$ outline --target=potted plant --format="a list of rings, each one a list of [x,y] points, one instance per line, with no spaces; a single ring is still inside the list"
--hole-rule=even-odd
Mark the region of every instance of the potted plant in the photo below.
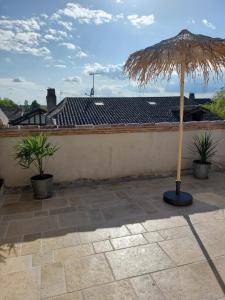
[[[194,148],[194,152],[198,154],[198,159],[197,159],[193,161],[193,171],[194,177],[198,178],[199,179],[207,179],[208,177],[211,166],[211,160],[216,153],[216,147],[218,143],[218,142],[214,141],[213,137],[211,133],[206,131],[207,132],[202,133],[199,135],[194,136],[193,140]]]
[[[33,167],[37,170],[38,174],[32,177],[31,178],[31,183],[33,190],[34,194],[34,198],[38,199],[42,199],[51,197],[53,192],[53,175],[45,173],[45,169],[48,162],[49,158],[53,156],[58,149],[56,146],[53,146],[48,142],[48,138],[46,134],[40,133],[42,134],[27,137],[17,144],[15,148],[16,153],[15,154],[15,158],[22,167],[27,169]]]

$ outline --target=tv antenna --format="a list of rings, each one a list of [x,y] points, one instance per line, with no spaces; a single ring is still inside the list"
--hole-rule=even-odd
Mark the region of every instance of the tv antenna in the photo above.
[[[94,97],[95,93],[95,75],[99,75],[101,73],[97,72],[89,72],[89,75],[92,76],[93,83],[90,93],[90,95],[88,96],[93,97]]]

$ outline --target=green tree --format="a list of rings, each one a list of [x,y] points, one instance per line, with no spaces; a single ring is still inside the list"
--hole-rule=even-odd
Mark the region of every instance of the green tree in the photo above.
[[[24,112],[26,113],[30,111],[30,106],[27,99],[26,101],[25,99],[24,104]]]
[[[8,98],[5,98],[1,99],[0,97],[0,106],[9,107],[17,107],[17,104],[12,100]]]
[[[223,87],[216,93],[212,100],[213,100],[212,103],[206,104],[203,105],[203,107],[207,109],[213,113],[214,113],[220,117],[221,118],[225,120],[225,87]]]
[[[36,101],[38,100],[33,100],[30,106],[30,111],[32,111],[38,108],[40,108],[40,104]]]

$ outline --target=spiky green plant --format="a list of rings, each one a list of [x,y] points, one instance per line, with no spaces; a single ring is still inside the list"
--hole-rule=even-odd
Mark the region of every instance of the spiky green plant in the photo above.
[[[195,153],[196,151],[200,159],[198,159],[200,163],[204,164],[209,163],[217,151],[216,148],[218,143],[219,142],[214,140],[211,132],[206,131],[206,132],[200,134],[193,137],[194,151]]]
[[[48,141],[48,138],[46,134],[42,133],[34,136],[30,136],[25,138],[15,146],[15,158],[18,162],[18,164],[24,168],[28,168],[33,167],[37,170],[40,177],[44,177],[44,172],[48,162],[48,159],[53,156],[58,149],[56,146],[52,146]]]

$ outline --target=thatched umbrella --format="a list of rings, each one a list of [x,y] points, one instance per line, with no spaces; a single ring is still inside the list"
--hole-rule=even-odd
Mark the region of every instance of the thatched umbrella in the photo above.
[[[213,38],[206,36],[193,34],[187,30],[182,30],[179,34],[172,38],[164,40],[159,43],[145,49],[136,52],[130,55],[124,67],[124,70],[128,75],[130,79],[137,80],[139,84],[144,85],[151,81],[156,81],[164,78],[168,80],[170,79],[173,72],[176,71],[180,79],[180,109],[179,132],[176,187],[176,191],[171,191],[164,193],[164,200],[172,204],[179,205],[187,205],[192,203],[192,197],[190,194],[180,191],[181,177],[181,167],[183,136],[183,123],[184,101],[184,85],[185,75],[189,75],[194,79],[202,73],[205,84],[207,84],[211,74],[215,79],[222,78],[225,65],[225,39]]]

